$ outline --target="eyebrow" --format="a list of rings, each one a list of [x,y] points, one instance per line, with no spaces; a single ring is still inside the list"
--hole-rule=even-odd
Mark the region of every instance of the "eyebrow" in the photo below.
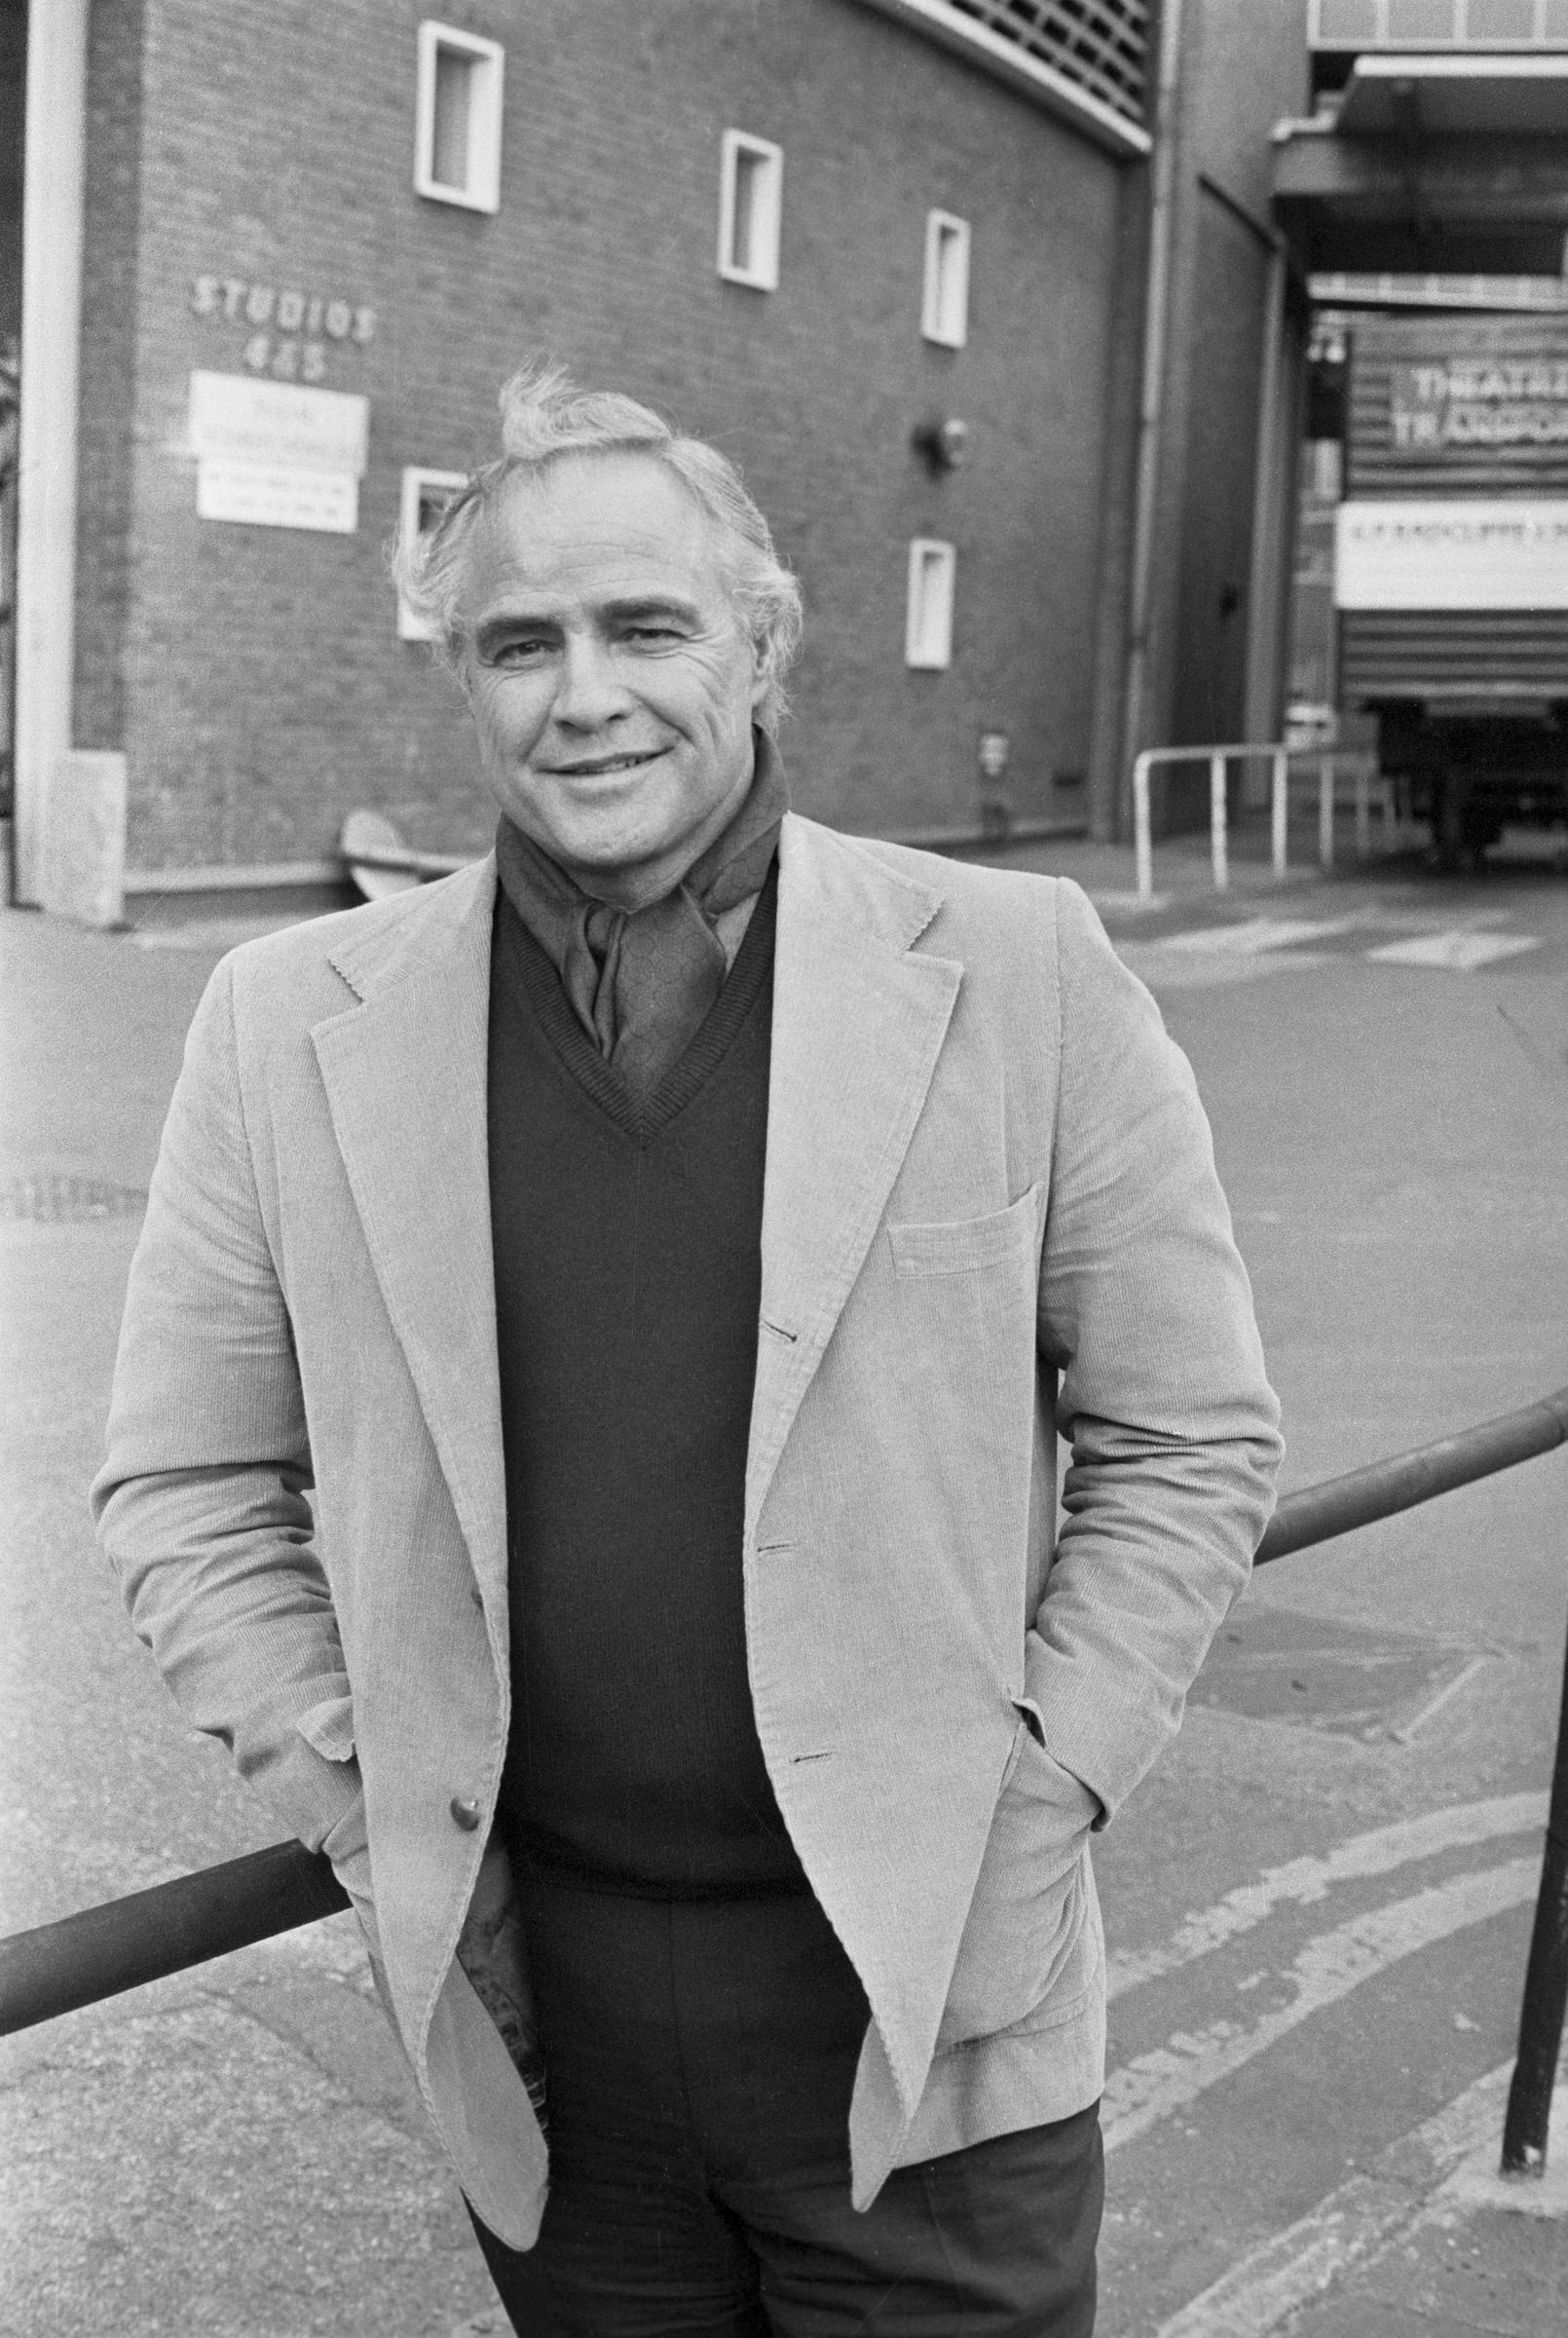
[[[601,620],[612,623],[625,623],[653,618],[673,618],[692,625],[700,621],[700,612],[695,605],[676,595],[649,595],[613,600],[599,605],[597,613]],[[560,619],[550,612],[531,612],[526,609],[499,610],[483,620],[474,631],[475,646],[482,654],[485,648],[517,629],[558,630]]]

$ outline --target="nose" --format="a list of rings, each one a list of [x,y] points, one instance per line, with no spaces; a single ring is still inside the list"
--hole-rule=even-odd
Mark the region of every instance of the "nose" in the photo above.
[[[596,730],[632,706],[632,698],[619,674],[610,646],[592,632],[575,630],[567,635],[552,713],[557,722],[575,731]]]

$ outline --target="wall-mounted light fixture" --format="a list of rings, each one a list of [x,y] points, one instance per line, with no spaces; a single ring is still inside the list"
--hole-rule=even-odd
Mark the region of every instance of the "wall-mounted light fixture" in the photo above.
[[[969,430],[966,424],[958,418],[939,418],[928,419],[917,425],[912,434],[912,444],[934,476],[942,476],[965,466],[968,460]]]
[[[1013,821],[1013,806],[1007,778],[1011,750],[1010,735],[997,731],[985,731],[980,734],[978,751],[980,775],[979,808],[982,832],[988,839],[1000,840],[1010,833]]]
[[[979,767],[984,779],[993,783],[1004,779],[1009,763],[1011,742],[1009,735],[989,730],[980,734],[978,752]]]

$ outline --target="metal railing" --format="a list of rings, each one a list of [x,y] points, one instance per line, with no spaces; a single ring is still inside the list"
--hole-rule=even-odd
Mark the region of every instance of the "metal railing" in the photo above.
[[[326,1857],[287,1841],[0,1940],[0,2037],[334,1914],[351,1904]],[[1568,1444],[1568,1386],[1541,1401],[1421,1448],[1288,1495],[1281,1501],[1255,1556],[1261,1566]],[[1545,2168],[1552,2090],[1568,2000],[1568,1656],[1565,1652],[1563,1702],[1555,1752],[1543,1867],[1523,1995],[1518,2050],[1506,2117],[1502,2163],[1505,2173],[1539,2176]]]
[[[1270,764],[1271,867],[1276,880],[1288,874],[1288,796],[1291,764],[1309,762],[1317,773],[1319,865],[1326,870],[1334,866],[1336,787],[1340,771],[1350,770],[1354,790],[1354,831],[1358,855],[1363,858],[1370,848],[1370,810],[1374,793],[1380,791],[1386,839],[1394,814],[1389,783],[1376,774],[1375,760],[1364,750],[1293,747],[1284,742],[1235,742],[1144,749],[1135,759],[1133,777],[1136,888],[1139,901],[1154,900],[1151,774],[1157,767],[1205,762],[1209,767],[1211,849],[1213,885],[1219,892],[1229,888],[1229,867],[1227,776],[1231,763],[1265,760]]]

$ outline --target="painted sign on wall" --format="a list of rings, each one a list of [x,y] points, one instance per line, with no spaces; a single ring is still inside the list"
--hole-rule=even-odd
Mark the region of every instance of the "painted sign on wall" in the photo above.
[[[1456,459],[1473,460],[1478,450],[1568,445],[1568,358],[1458,356],[1439,361],[1397,365],[1391,370],[1389,423],[1392,451],[1421,458],[1450,452]]]
[[[316,384],[324,382],[333,351],[362,349],[374,338],[378,313],[368,304],[295,288],[203,273],[193,280],[190,305],[195,316],[213,323],[229,322],[250,328],[239,356],[248,371],[280,380]]]
[[[1568,608],[1568,499],[1352,500],[1339,505],[1336,515],[1335,604],[1346,610],[1488,610]]]

